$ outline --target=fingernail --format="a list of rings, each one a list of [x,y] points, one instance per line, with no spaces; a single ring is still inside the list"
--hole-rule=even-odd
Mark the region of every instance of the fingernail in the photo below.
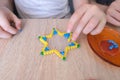
[[[95,35],[94,31],[93,33],[92,31],[91,35]]]
[[[89,33],[87,32],[82,32],[86,35]]]
[[[17,27],[18,30],[21,30],[21,27]]]
[[[67,33],[70,33],[70,30],[67,30]]]
[[[75,41],[75,39],[76,38],[72,37],[72,41]]]
[[[67,28],[67,33],[70,33],[71,31],[71,29],[69,28]]]

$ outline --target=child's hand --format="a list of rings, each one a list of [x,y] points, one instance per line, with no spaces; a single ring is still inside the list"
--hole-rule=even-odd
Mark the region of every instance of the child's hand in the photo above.
[[[118,26],[120,26],[120,1],[117,0],[113,2],[108,8],[107,13],[106,11],[107,17],[107,21],[112,24]]]
[[[67,32],[71,32],[75,26],[75,31],[73,31],[73,35],[72,40],[73,40],[75,41],[78,37],[81,32],[83,32],[85,34],[91,33],[93,35],[99,34],[103,29],[106,23],[106,17],[104,13],[104,12],[101,11],[97,6],[93,5],[86,4],[81,6],[80,7],[80,8],[76,10],[74,14],[72,16],[68,24]]]
[[[21,25],[21,20],[16,17],[8,8],[4,7],[0,7],[0,38],[9,38],[13,35],[16,34],[19,29],[20,29]],[[11,26],[11,24],[9,23],[14,22],[15,23],[15,27]]]

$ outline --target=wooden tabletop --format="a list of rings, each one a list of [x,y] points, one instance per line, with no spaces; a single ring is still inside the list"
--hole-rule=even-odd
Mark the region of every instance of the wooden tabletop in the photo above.
[[[45,35],[50,33],[53,27],[58,27],[56,28],[65,33],[68,20],[66,19],[56,19],[58,20],[50,19],[29,19],[27,20],[23,20],[23,31],[19,33],[10,39],[0,39],[0,80],[120,80],[120,67],[117,67],[110,64],[104,61],[100,58],[93,52],[89,46],[87,39],[85,35],[81,35],[78,40],[81,46],[79,49],[75,49],[70,51],[67,56],[67,60],[65,61],[61,60],[59,57],[54,54],[46,56],[42,56],[39,54],[43,45],[38,39],[37,37],[40,35]],[[54,47],[52,48],[62,49],[67,43],[64,39],[58,36],[56,36],[49,40],[49,46]],[[112,27],[115,29],[120,30],[120,28],[116,28]]]

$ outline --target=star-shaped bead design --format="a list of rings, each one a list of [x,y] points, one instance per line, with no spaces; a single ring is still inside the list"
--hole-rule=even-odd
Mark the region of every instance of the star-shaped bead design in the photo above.
[[[58,30],[54,28],[53,28],[52,32],[48,35],[44,36],[40,36],[38,37],[39,41],[43,43],[44,44],[44,48],[43,46],[41,53],[40,51],[40,54],[43,55],[56,54],[57,56],[64,60],[66,60],[66,58],[68,51],[75,48],[79,48],[80,46],[81,45],[73,41],[71,41],[72,33],[65,33],[61,32]],[[54,49],[50,49],[48,46],[49,42],[48,44],[47,39],[53,38],[51,37],[55,35],[58,35],[62,37],[66,38],[69,43],[65,48],[63,51],[61,51]]]

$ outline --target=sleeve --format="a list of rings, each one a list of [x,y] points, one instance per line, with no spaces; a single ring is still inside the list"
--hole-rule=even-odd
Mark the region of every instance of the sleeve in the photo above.
[[[114,1],[116,0],[96,0],[97,3],[105,5],[109,5]]]

